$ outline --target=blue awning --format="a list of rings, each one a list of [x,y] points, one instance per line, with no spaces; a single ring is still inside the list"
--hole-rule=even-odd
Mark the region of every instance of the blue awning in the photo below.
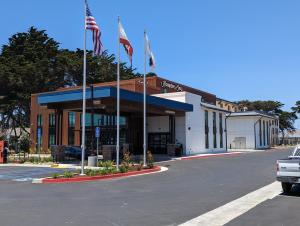
[[[51,92],[47,93],[43,93],[38,95],[38,103],[41,105],[70,102],[82,100],[82,89],[77,89],[75,90],[68,90]],[[154,106],[161,107],[174,110],[188,112],[193,111],[193,105],[176,101],[158,97],[147,95],[146,100],[148,105],[152,105]],[[109,98],[117,98],[117,88],[110,86],[108,87],[94,87],[94,99]],[[124,100],[139,103],[143,103],[143,94],[122,89],[120,89],[120,101]],[[86,93],[86,98],[91,100],[91,88],[87,88]]]

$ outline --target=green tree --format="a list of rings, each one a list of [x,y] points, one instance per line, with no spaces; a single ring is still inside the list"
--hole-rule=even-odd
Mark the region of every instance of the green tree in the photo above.
[[[292,107],[292,110],[296,113],[300,114],[300,101],[297,101],[294,107]]]
[[[2,114],[3,119],[1,121],[2,126],[11,127],[15,130],[16,127],[21,127],[25,131],[25,127],[29,127],[30,97],[31,93],[46,91],[52,90],[63,85],[63,72],[56,61],[56,57],[59,51],[58,50],[59,43],[55,41],[46,34],[44,30],[40,31],[33,27],[30,27],[28,32],[18,33],[9,38],[9,44],[2,47],[0,58],[0,83],[1,91],[0,96],[2,96],[1,102]]]
[[[39,30],[31,26],[27,32],[18,33],[9,38],[9,43],[3,46],[1,51],[0,58],[0,129],[12,128],[17,136],[16,129],[18,126],[26,133],[25,127],[29,127],[30,122],[30,102],[31,94],[48,91],[52,91],[60,87],[82,85],[83,50],[78,49],[75,51],[64,49],[59,49],[59,43],[48,36],[45,30]],[[91,51],[87,51],[87,84],[102,82],[112,81],[116,80],[117,66],[116,60],[114,54],[108,54],[106,50],[101,57],[93,57]],[[122,62],[120,68],[121,79],[128,79],[141,76],[140,74],[133,72],[136,71]]]
[[[283,138],[284,138],[286,132],[294,131],[295,130],[294,123],[297,118],[297,116],[295,112],[295,110],[290,112],[286,111],[283,111],[282,108],[284,105],[283,103],[276,101],[266,100],[268,101],[260,101],[262,100],[255,101],[244,100],[236,102],[243,108],[244,107],[245,107],[249,110],[263,111],[264,112],[277,115],[279,116],[279,128],[282,134]],[[300,106],[300,101],[299,104]]]
[[[267,113],[273,114],[277,114],[281,112],[281,108],[285,105],[283,103],[276,101],[266,100],[268,101],[263,101],[259,100],[257,101],[241,100],[243,101],[238,101],[237,104],[239,104],[242,108],[245,107],[250,111],[253,110],[263,111]]]
[[[279,114],[279,128],[282,134],[282,138],[286,137],[285,136],[285,132],[290,132],[295,130],[294,123],[297,118],[297,116],[295,112],[291,112],[283,111]]]

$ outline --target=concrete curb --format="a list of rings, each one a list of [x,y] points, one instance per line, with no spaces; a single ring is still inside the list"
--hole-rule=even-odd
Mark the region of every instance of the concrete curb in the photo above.
[[[203,154],[192,156],[185,157],[181,157],[180,160],[184,160],[199,159],[213,157],[226,156],[239,155],[243,153],[244,152],[228,152],[224,153],[210,154]]]
[[[136,171],[124,173],[120,173],[109,175],[90,176],[86,176],[69,178],[56,178],[58,179],[50,178],[46,178],[34,179],[33,178],[32,183],[39,184],[67,183],[82,182],[92,181],[103,180],[118,178],[129,177],[138,176],[156,173],[161,172],[168,170],[166,167],[156,166],[152,169],[147,169],[139,171]]]

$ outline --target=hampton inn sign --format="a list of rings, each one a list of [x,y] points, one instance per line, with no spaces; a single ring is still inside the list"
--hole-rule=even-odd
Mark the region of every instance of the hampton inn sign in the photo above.
[[[161,82],[161,87],[164,88],[172,89],[176,91],[176,92],[180,92],[183,91],[182,87],[177,84],[175,84],[168,82],[164,80],[164,81]]]

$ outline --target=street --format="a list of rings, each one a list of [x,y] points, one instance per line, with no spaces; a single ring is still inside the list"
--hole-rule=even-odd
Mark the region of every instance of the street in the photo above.
[[[61,184],[32,184],[28,182],[19,182],[8,180],[0,181],[0,212],[1,226],[53,226],[72,225],[76,226],[109,225],[126,225],[131,226],[138,225],[179,225],[194,218],[226,204],[247,194],[263,187],[275,181],[275,160],[288,156],[292,149],[284,149],[261,152],[247,153],[231,156],[209,157],[210,158],[164,162],[160,164],[169,168],[166,172],[142,176],[119,179],[83,183]],[[246,213],[236,218],[226,225],[298,225],[300,218],[298,214],[300,189],[296,187],[292,196],[283,196],[279,194],[273,199],[260,204]]]

